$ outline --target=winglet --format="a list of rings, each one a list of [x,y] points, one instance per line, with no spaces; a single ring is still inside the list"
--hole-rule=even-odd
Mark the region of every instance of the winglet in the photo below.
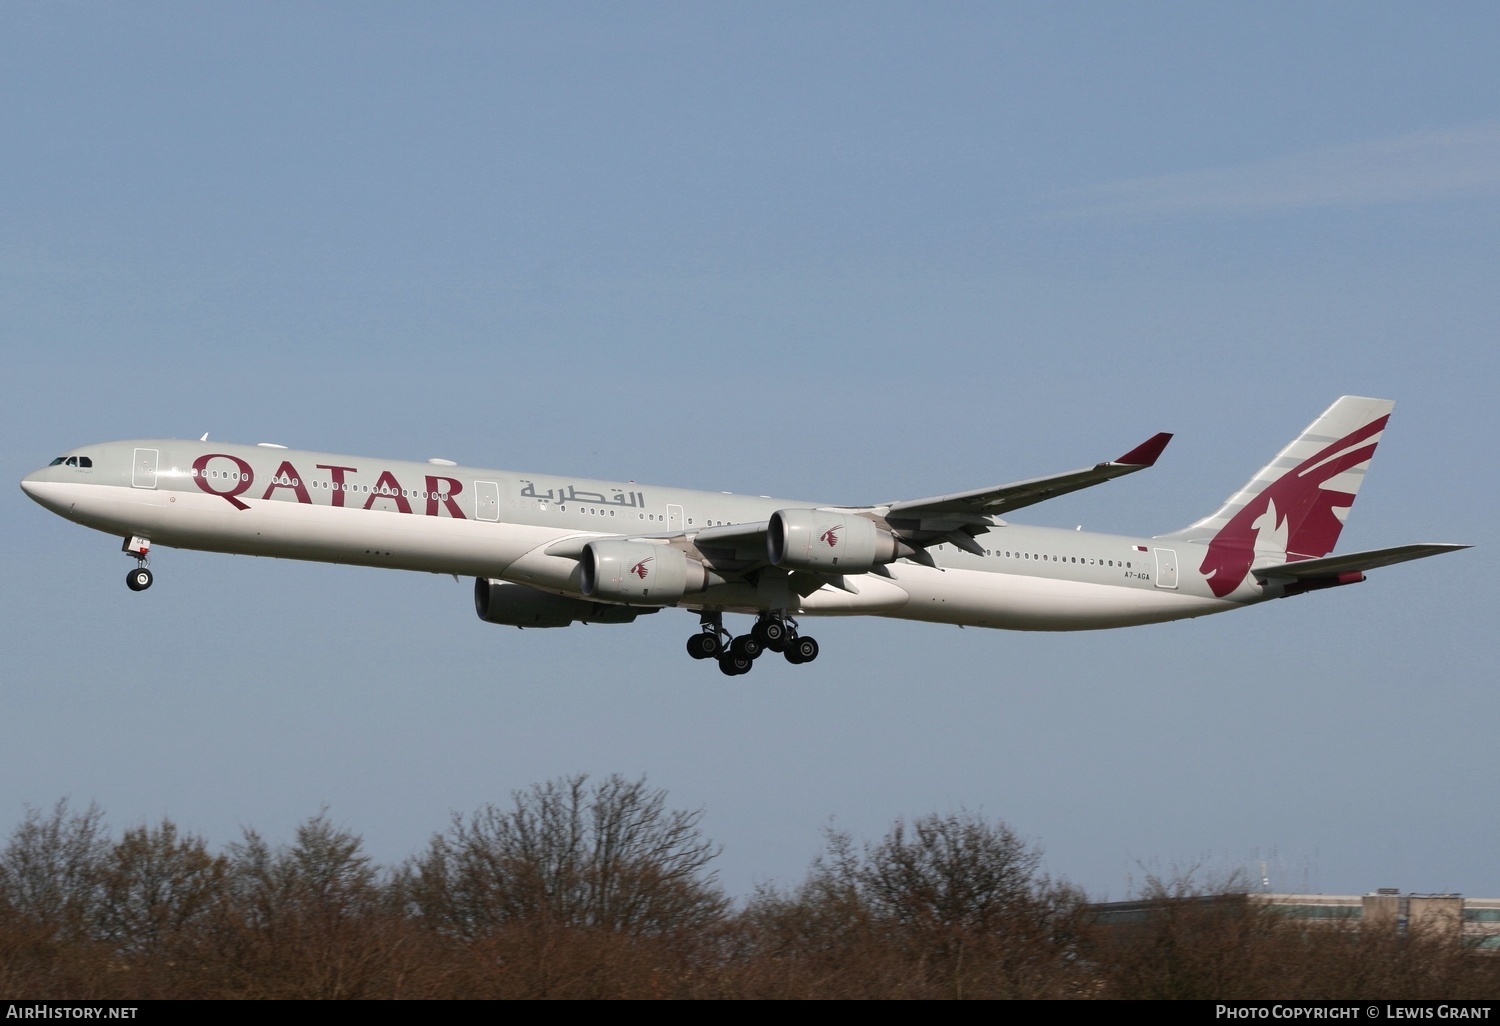
[[[1117,459],[1113,463],[1120,465],[1143,467],[1152,467],[1174,435],[1171,433],[1161,432]]]

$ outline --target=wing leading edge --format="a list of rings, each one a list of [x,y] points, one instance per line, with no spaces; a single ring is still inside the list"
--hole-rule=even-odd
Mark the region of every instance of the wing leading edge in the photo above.
[[[1161,432],[1115,460],[1100,463],[1092,467],[1044,477],[939,496],[895,502],[881,508],[887,517],[905,519],[938,518],[952,514],[997,516],[1065,494],[1109,481],[1153,466],[1172,437],[1171,433]]]

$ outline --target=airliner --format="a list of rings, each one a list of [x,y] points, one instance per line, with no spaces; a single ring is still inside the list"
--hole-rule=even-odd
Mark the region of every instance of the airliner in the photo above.
[[[1177,531],[1145,538],[1016,525],[1000,518],[1015,510],[1149,468],[1172,436],[1160,433],[1116,459],[1062,474],[931,497],[849,506],[462,467],[443,459],[411,462],[292,450],[283,446],[154,439],[104,443],[71,450],[23,479],[21,488],[40,505],[76,523],[123,538],[123,551],[136,561],[126,585],[138,593],[152,586],[152,545],[473,576],[477,616],[488,623],[526,628],[625,622],[670,606],[698,612],[701,626],[687,640],[688,653],[731,676],[746,673],[764,652],[780,653],[794,665],[813,661],[820,648],[801,628],[801,617],[863,614],[977,627],[1047,631],[1113,628],[1196,617],[1365,580],[1365,571],[1468,546],[1426,543],[1333,555],[1334,546],[1394,406],[1390,400],[1342,396],[1214,512]],[[722,624],[725,613],[753,615],[749,632],[735,637]]]

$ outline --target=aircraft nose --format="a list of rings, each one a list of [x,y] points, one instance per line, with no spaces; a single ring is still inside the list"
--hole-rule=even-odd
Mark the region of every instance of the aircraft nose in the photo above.
[[[68,505],[61,494],[62,489],[58,482],[48,479],[43,471],[35,471],[24,477],[20,483],[22,490],[32,499],[50,510],[57,511],[59,507]]]

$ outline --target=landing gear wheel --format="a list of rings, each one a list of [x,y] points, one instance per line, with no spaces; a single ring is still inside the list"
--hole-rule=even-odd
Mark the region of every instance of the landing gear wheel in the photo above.
[[[731,644],[730,653],[735,656],[741,656],[752,661],[760,655],[765,647],[755,634],[736,637]]]
[[[720,657],[718,661],[722,673],[728,676],[734,676],[748,673],[753,665],[753,659],[732,651]]]
[[[725,654],[730,642],[730,634],[723,629],[721,612],[705,611],[700,615],[700,631],[688,639],[686,645],[688,653],[693,659],[721,659]]]
[[[759,640],[764,648],[774,652],[780,652],[784,650],[789,633],[787,626],[781,619],[766,619],[757,622],[751,633]]]
[[[127,575],[126,582],[129,589],[138,592],[148,589],[153,582],[153,576],[150,570],[144,567],[140,567],[130,571]]]
[[[788,645],[784,654],[789,663],[800,664],[813,661],[817,657],[819,650],[818,644],[813,638],[806,636],[799,636]]]

